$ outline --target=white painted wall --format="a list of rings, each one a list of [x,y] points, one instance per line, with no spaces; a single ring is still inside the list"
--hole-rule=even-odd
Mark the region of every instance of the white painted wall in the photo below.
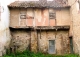
[[[9,4],[14,1],[16,0],[10,0],[4,1],[6,0],[0,0],[1,8],[1,14],[0,27],[0,56],[2,56],[2,53],[5,53],[5,46],[7,48],[9,46],[10,38],[9,25],[9,10],[7,6]],[[2,7],[3,7],[3,8],[2,9]],[[3,11],[3,9],[4,9],[4,10]]]

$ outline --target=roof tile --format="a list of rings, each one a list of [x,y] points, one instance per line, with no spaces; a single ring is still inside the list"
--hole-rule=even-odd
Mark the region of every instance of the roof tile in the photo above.
[[[25,7],[23,8],[32,7],[37,7],[41,8],[46,7],[56,7],[54,8],[61,7],[68,7],[67,2],[67,0],[58,0],[50,1],[44,0],[40,0],[38,1],[16,1],[12,3],[9,5],[7,6],[10,7]]]

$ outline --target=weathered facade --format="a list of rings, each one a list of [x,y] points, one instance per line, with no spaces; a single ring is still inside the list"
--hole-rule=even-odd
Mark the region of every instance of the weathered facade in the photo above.
[[[74,0],[72,1],[68,1],[68,3],[71,7],[70,10],[71,22],[72,26],[71,24],[72,30],[71,28],[72,32],[73,40],[73,44],[74,48],[72,49],[74,49],[74,53],[79,54],[80,56],[80,47],[79,49],[80,45],[79,42],[80,44],[80,29],[79,31],[80,27],[80,19],[79,21],[80,17],[80,0]]]
[[[13,52],[17,50],[22,51],[28,49],[32,51],[37,52],[39,51],[40,52],[52,54],[60,54],[73,53],[73,48],[72,50],[73,45],[71,45],[72,43],[72,37],[70,37],[71,29],[71,21],[70,10],[70,6],[68,6],[68,2],[67,0],[65,1],[66,0],[62,1],[63,0],[59,1],[57,0],[51,1],[41,0],[43,1],[39,0],[41,1],[30,2],[16,1],[12,3],[9,5],[8,6],[10,10],[10,25],[11,39],[11,43],[10,48],[12,51]],[[56,5],[55,3],[56,1]]]

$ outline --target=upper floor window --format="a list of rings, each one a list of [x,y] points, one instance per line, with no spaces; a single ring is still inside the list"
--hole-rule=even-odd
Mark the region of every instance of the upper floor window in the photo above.
[[[21,11],[20,14],[20,19],[26,19],[26,11]]]
[[[56,19],[56,13],[52,12],[50,12],[49,15],[49,19]]]
[[[50,8],[49,11],[49,19],[56,19],[56,13],[54,9],[52,8]]]
[[[20,15],[20,19],[26,19],[26,15]]]

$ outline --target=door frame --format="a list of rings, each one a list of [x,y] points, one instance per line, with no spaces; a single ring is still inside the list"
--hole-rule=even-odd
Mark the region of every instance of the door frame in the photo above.
[[[55,42],[56,44],[55,38],[54,40],[52,39],[53,40],[48,40],[48,53],[51,54],[56,54],[56,47]],[[50,45],[49,46],[49,41],[54,41],[55,51],[54,49],[53,53],[49,53],[49,49]]]
[[[70,53],[74,54],[72,53],[74,53],[73,48],[73,38],[71,37],[69,37],[70,43]]]

